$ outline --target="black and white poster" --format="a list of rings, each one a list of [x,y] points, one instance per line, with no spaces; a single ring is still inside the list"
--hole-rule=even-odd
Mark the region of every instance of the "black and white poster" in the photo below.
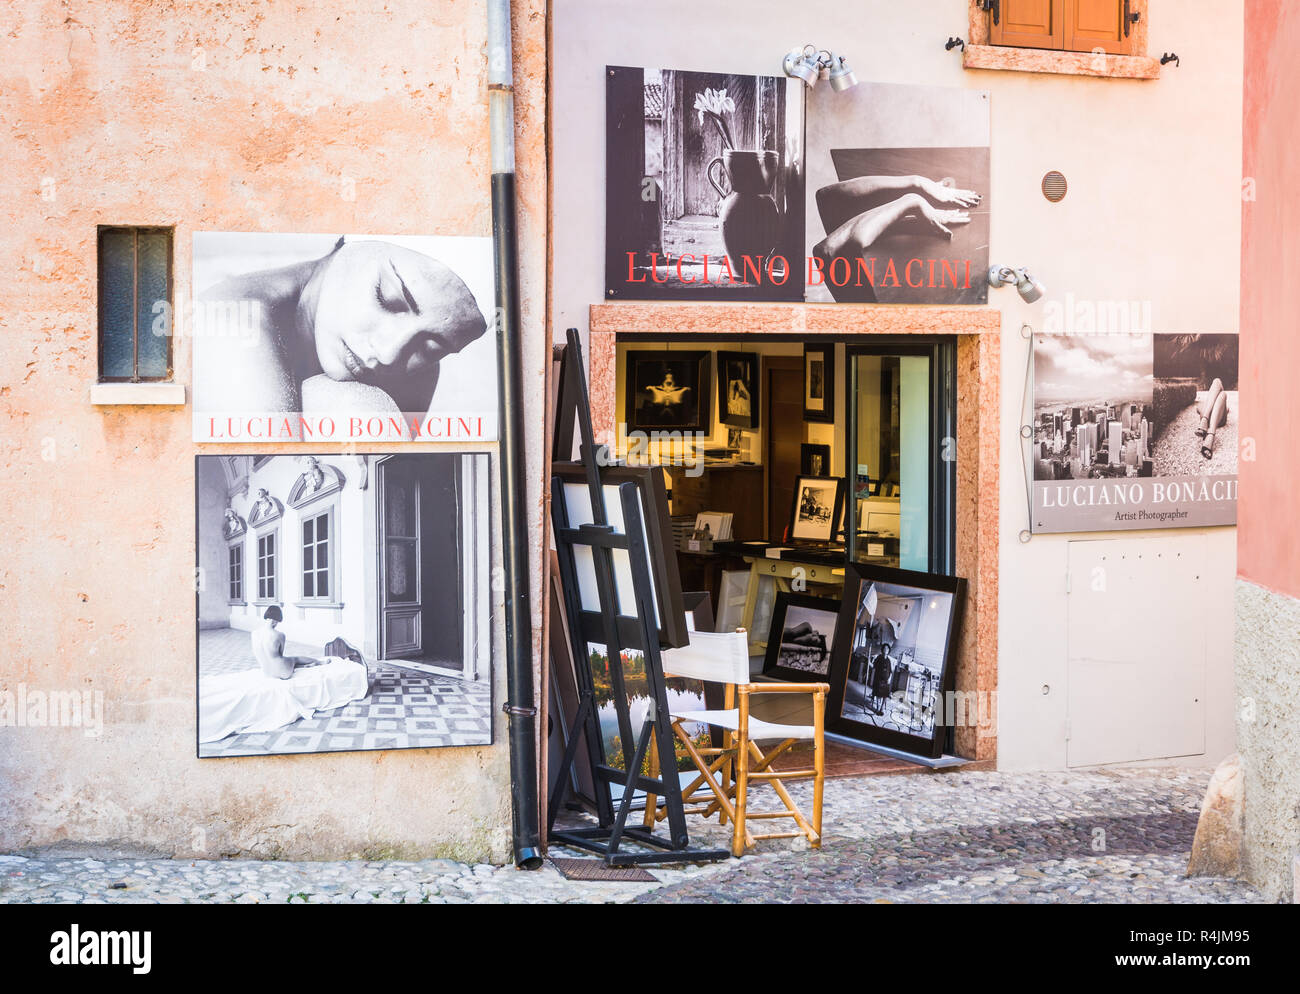
[[[810,302],[859,302],[974,305],[987,303],[990,190],[990,117],[987,91],[864,82],[843,92],[820,86],[807,94],[807,131],[806,300]]]
[[[194,234],[193,307],[175,316],[177,333],[193,335],[194,440],[248,442],[489,441],[497,438],[497,373],[495,352],[493,270],[490,238],[203,232]]]
[[[482,745],[492,742],[489,454],[440,452],[411,454],[220,455],[196,456],[197,698],[198,756],[213,757]]]
[[[607,299],[800,300],[803,295],[804,194],[803,167],[804,102],[801,83],[788,78],[645,68],[607,67],[606,278]]]
[[[1030,529],[1035,532],[1065,532],[1232,525],[1236,522],[1238,455],[1238,337],[1234,334],[1169,334],[1059,335],[1039,334],[1034,337],[1034,419],[1032,427],[1033,506]]]
[[[841,604],[837,600],[781,591],[777,595],[767,639],[767,648],[763,671],[765,675],[793,682],[821,682],[828,679],[832,660],[836,628]]]

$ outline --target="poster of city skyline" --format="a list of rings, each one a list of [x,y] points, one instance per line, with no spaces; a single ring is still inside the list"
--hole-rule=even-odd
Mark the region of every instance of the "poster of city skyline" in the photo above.
[[[1232,525],[1236,520],[1237,456],[1237,335],[1062,335],[1039,334],[1034,339],[1033,419],[1029,441],[1033,485],[1031,532],[1054,532]]]

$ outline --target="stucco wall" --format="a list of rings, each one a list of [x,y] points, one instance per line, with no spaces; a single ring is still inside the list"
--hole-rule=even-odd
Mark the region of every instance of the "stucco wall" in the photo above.
[[[104,729],[97,738],[73,728],[0,728],[0,850],[76,841],[206,857],[234,853],[322,857],[359,853],[507,858],[510,826],[506,724],[497,714],[494,747],[201,761],[194,758],[194,483],[188,407],[91,407],[87,390],[96,377],[96,224],[175,225],[176,300],[189,300],[192,237],[195,230],[490,235],[485,7],[481,2],[195,2],[175,5],[133,0],[8,4],[0,47],[0,122],[8,155],[0,183],[0,251],[7,273],[0,295],[0,460],[5,478],[0,511],[11,544],[0,568],[4,655],[0,677],[6,687],[103,693]],[[542,0],[514,4],[522,287],[532,540],[535,660],[539,636],[546,297],[545,18]],[[189,340],[175,340],[176,381],[191,383]],[[504,667],[496,662],[494,699],[504,700]],[[247,449],[205,446],[204,453]]]
[[[1242,436],[1254,443],[1256,459],[1242,462],[1239,540],[1239,578],[1236,591],[1236,661],[1239,743],[1245,777],[1244,875],[1274,898],[1292,895],[1292,860],[1300,850],[1300,772],[1295,762],[1300,735],[1300,519],[1295,514],[1296,453],[1300,450],[1300,422],[1293,416],[1296,371],[1300,369],[1300,341],[1294,331],[1300,297],[1295,278],[1300,236],[1300,153],[1291,134],[1300,115],[1300,69],[1293,55],[1300,38],[1300,9],[1281,0],[1250,0],[1246,6],[1243,172],[1255,194],[1243,207],[1241,324],[1244,332],[1241,352]]]
[[[562,0],[554,12],[553,100],[559,109],[553,128],[555,328],[586,327],[588,306],[604,298],[604,65],[779,74],[782,54],[806,42],[835,48],[864,80],[989,90],[992,118],[991,261],[1030,268],[1051,290],[1046,300],[1028,306],[1010,289],[990,291],[990,303],[1002,313],[998,654],[998,764],[1006,769],[1064,768],[1067,758],[1067,567],[1070,541],[1098,535],[1040,536],[1022,545],[1018,533],[1029,526],[1019,438],[1028,344],[1019,334],[1023,322],[1043,329],[1048,302],[1149,302],[1155,332],[1237,332],[1241,109],[1241,3],[1212,0],[1152,0],[1148,12],[1151,52],[1177,51],[1183,61],[1155,82],[962,69],[960,51],[944,51],[946,37],[968,34],[967,0],[931,0],[921,5],[872,0],[852,5],[816,0],[793,5],[772,0],[751,0],[740,17],[734,7],[667,0],[631,31],[615,0]],[[1213,764],[1233,750],[1232,671],[1232,587],[1236,566],[1233,528],[1178,532],[1129,532],[1118,536],[1136,552],[1151,535],[1183,535],[1208,544],[1207,597],[1186,607],[1187,622],[1204,630],[1207,657],[1205,751],[1180,762]],[[1065,172],[1071,189],[1063,203],[1049,204],[1039,191],[1041,177],[1052,168]]]

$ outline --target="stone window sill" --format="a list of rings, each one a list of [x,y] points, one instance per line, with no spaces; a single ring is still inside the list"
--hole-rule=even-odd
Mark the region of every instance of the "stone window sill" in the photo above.
[[[150,405],[183,406],[186,402],[184,384],[159,382],[143,383],[123,383],[101,383],[93,384],[90,389],[90,404],[98,406],[139,406]]]
[[[299,601],[295,602],[295,607],[302,609],[320,609],[341,610],[344,606],[342,602],[318,601]]]
[[[1159,59],[1150,57],[1058,51],[970,44],[964,51],[963,64],[966,69],[980,69],[1076,75],[1110,78],[1139,79],[1156,79],[1160,77],[1162,67]]]

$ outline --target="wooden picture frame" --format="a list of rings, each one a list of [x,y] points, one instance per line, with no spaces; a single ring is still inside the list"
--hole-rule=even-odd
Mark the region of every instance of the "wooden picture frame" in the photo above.
[[[661,645],[680,648],[689,641],[666,492],[661,467],[601,466],[600,475],[605,498],[606,520],[621,534],[623,518],[618,486],[628,482],[636,484],[641,495],[641,509],[655,598],[656,620]],[[582,463],[552,463],[552,476],[560,478],[569,525],[576,528],[594,521],[585,467]],[[614,554],[615,582],[621,626],[626,622],[630,632],[635,623],[633,586],[628,552],[615,550]],[[593,555],[588,550],[577,549],[576,564],[583,613],[599,613],[599,599]]]
[[[801,474],[806,476],[823,477],[830,475],[831,448],[829,445],[812,443],[801,443]]]
[[[801,683],[829,682],[841,603],[834,599],[780,591],[777,595],[767,639],[767,650],[763,668],[763,675],[788,682]]]
[[[825,728],[841,735],[934,759],[942,755],[951,717],[949,705],[955,685],[956,649],[964,612],[966,581],[958,577],[852,563],[846,566],[845,585],[836,632]]]
[[[833,423],[835,415],[835,347],[833,343],[823,344],[805,344],[803,359],[803,421],[815,423]]]
[[[633,350],[625,354],[625,418],[628,431],[693,431],[712,432],[710,365],[712,354],[706,351],[655,351]]]
[[[839,531],[839,524],[844,507],[846,486],[843,477],[817,477],[801,475],[796,478],[789,521],[789,542],[832,542]],[[828,501],[834,501],[830,508],[825,507]]]
[[[749,429],[758,428],[761,423],[761,390],[760,357],[758,353],[719,351],[716,356],[719,422],[726,425]]]

